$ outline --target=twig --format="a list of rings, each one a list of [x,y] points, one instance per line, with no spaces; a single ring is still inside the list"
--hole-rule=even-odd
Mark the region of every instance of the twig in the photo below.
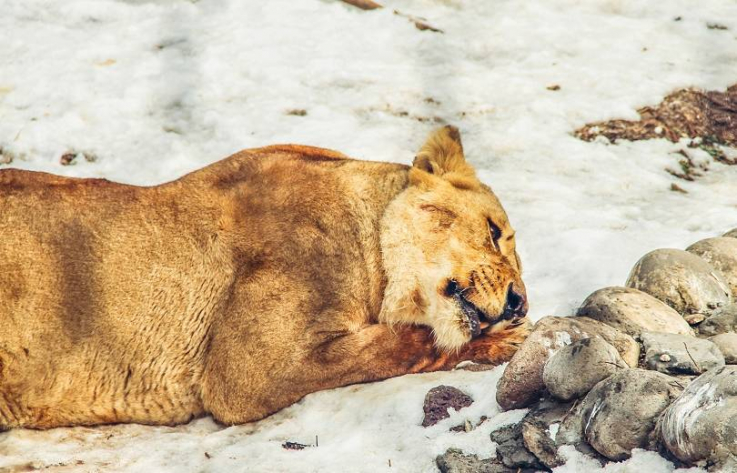
[[[412,22],[418,30],[424,31],[426,30],[440,33],[444,33],[443,31],[427,23],[424,19],[412,16],[401,12],[397,10],[393,10],[394,14],[405,18]],[[364,10],[372,10],[384,8],[384,6],[372,0],[340,0],[343,2],[361,9]]]
[[[401,12],[397,10],[394,10],[394,14],[408,19],[409,20],[414,23],[415,27],[419,30],[423,31],[428,30],[434,32],[443,33],[445,32],[430,25],[421,19]]]
[[[340,0],[346,3],[355,6],[364,10],[371,10],[376,9],[383,8],[383,6],[377,3],[372,0]]]
[[[701,372],[701,368],[692,356],[687,346],[686,342],[683,342],[684,347],[689,357],[696,368],[697,372]]]
[[[565,422],[565,421],[575,408],[576,408],[580,401],[580,399],[576,399],[570,407],[566,413],[563,417],[561,421],[561,423]]]
[[[682,389],[685,389],[685,386],[681,384],[681,383],[674,379],[671,382],[676,384],[677,385]]]

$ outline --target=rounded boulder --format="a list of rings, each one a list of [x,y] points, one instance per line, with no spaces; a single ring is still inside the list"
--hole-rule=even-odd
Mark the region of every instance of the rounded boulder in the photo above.
[[[538,321],[529,335],[505,369],[497,385],[496,400],[503,410],[517,409],[529,406],[539,399],[546,389],[543,380],[543,370],[546,361],[555,351],[580,339],[600,337],[614,347],[628,366],[632,367],[637,366],[640,350],[638,343],[630,336],[600,322],[584,317],[556,317],[548,316]]]
[[[634,288],[626,287],[606,287],[589,295],[577,312],[577,316],[585,316],[607,324],[637,338],[645,331],[653,331],[689,335],[693,335],[693,330],[680,314],[672,308],[649,294]]]
[[[690,252],[700,257],[706,261],[723,275],[731,290],[732,294],[737,294],[737,238],[725,237],[719,237],[702,240],[688,247],[686,251]]]
[[[703,259],[687,251],[672,249],[658,249],[643,256],[635,265],[629,275],[626,286],[641,290],[660,300],[673,308],[692,323],[700,322],[731,302],[732,296],[730,288],[723,276]]]
[[[675,456],[682,461],[692,464],[705,459],[713,463],[720,463],[732,456],[737,456],[737,426],[734,421],[737,417],[737,366],[724,366],[701,375],[684,390],[684,391],[664,412],[658,426],[664,446]]]
[[[596,384],[619,370],[629,368],[615,348],[601,338],[586,338],[575,342],[558,350],[545,363],[543,374],[543,380],[547,389],[552,395],[561,400],[568,401],[582,396],[589,392]]]
[[[727,332],[709,338],[710,341],[716,345],[724,357],[726,364],[737,364],[737,333],[733,332]]]
[[[676,398],[682,390],[678,382],[669,376],[657,372],[638,369],[628,369],[615,374],[595,386],[584,399],[582,409],[582,419],[583,433],[588,443],[600,454],[611,460],[620,461],[630,457],[632,449],[637,448],[649,449],[655,446],[656,440],[650,435],[655,429],[659,416]]]
[[[701,323],[698,327],[698,332],[700,336],[712,336],[724,333],[737,332],[737,307],[735,304],[731,304],[718,313],[713,315]]]
[[[644,360],[648,368],[670,374],[700,374],[708,370],[724,365],[725,359],[716,344],[708,340],[680,335],[654,332],[644,332],[642,336],[643,348],[645,352]]]

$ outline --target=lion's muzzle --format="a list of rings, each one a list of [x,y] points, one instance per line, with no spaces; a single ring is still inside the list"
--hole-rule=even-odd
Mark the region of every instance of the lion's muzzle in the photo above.
[[[481,317],[486,318],[482,311],[472,303],[463,297],[462,292],[458,291],[453,296],[460,307],[467,320],[469,329],[472,337],[478,336],[481,332]]]
[[[517,287],[514,283],[510,283],[507,292],[505,308],[501,318],[506,320],[510,320],[522,318],[526,316],[528,310],[528,306],[526,294],[524,287]]]

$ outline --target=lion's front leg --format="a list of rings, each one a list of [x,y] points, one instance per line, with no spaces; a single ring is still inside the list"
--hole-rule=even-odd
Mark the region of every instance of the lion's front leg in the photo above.
[[[474,339],[462,349],[459,355],[460,361],[471,361],[479,363],[498,365],[510,360],[530,333],[532,324],[525,318],[514,321],[507,321],[495,324],[485,331],[481,336]]]
[[[240,365],[242,352],[216,349],[217,358],[211,362],[203,393],[205,406],[218,420],[230,424],[244,423],[263,418],[296,402],[306,395],[318,391],[359,383],[377,381],[406,374],[453,369],[459,362],[467,360],[482,363],[499,364],[509,360],[529,332],[528,324],[498,324],[457,352],[443,352],[436,347],[432,332],[428,327],[407,325],[391,326],[384,324],[368,325],[357,331],[336,336],[307,350],[307,356],[298,363],[280,366],[279,373],[243,369],[249,376],[238,376],[227,368]]]
[[[334,340],[329,349],[316,355],[323,361],[331,360],[337,371],[346,370],[352,380],[345,383],[384,379],[405,374],[453,369],[459,362],[466,361],[497,365],[509,361],[530,333],[531,325],[527,318],[496,323],[456,352],[445,352],[438,349],[430,330],[421,326],[404,326],[393,328],[383,324],[371,325],[356,333]],[[343,356],[347,353],[354,353],[350,360],[334,358]],[[356,375],[361,379],[353,379]]]
[[[310,347],[284,347],[283,357],[293,359],[294,349],[305,352],[298,362],[270,365],[278,370],[265,369],[264,363],[248,363],[248,357],[243,355],[253,348],[228,343],[216,344],[211,352],[203,383],[203,403],[216,419],[227,424],[238,424],[261,419],[296,402],[306,395],[318,391],[360,383],[381,380],[406,374],[450,369],[459,362],[458,356],[445,353],[436,348],[431,330],[426,327],[405,325],[393,327],[385,324],[371,324],[357,331],[338,335]]]

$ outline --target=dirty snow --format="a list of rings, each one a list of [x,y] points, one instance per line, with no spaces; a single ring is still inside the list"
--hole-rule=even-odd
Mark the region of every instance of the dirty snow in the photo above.
[[[681,247],[737,226],[737,168],[711,162],[705,176],[694,182],[679,181],[664,170],[679,167],[677,151],[685,146],[661,140],[613,145],[578,141],[570,132],[588,122],[616,118],[636,119],[635,108],[659,102],[667,93],[686,85],[721,90],[737,81],[737,4],[726,0],[643,2],[636,0],[533,0],[527,1],[385,0],[386,10],[365,12],[332,0],[198,0],[2,0],[0,20],[0,146],[13,167],[147,185],[174,179],[239,149],[276,143],[303,143],[337,149],[355,157],[409,163],[436,119],[460,126],[469,158],[503,201],[517,231],[534,320],[548,314],[569,315],[595,288],[624,283],[631,266],[645,253],[657,247]],[[60,471],[434,471],[434,456],[453,446],[488,457],[495,452],[487,437],[490,428],[519,419],[523,412],[499,413],[493,395],[500,370],[477,373],[463,371],[415,376],[318,393],[264,421],[226,429],[205,418],[177,428],[125,426],[0,433],[0,467],[30,466]],[[477,402],[430,429],[419,428],[424,392],[440,383],[454,385],[473,395]],[[628,462],[600,469],[575,456],[557,472],[672,472],[674,466],[651,452],[639,452]],[[425,17],[445,34],[420,31],[391,9]],[[471,433],[447,433],[448,427],[483,416],[493,417]],[[297,451],[282,450],[284,440],[312,444],[317,436],[319,446]],[[59,156],[67,152],[84,153],[75,164],[62,167]],[[672,182],[689,191],[685,194],[669,190]],[[727,29],[709,29],[708,23],[718,23]]]

